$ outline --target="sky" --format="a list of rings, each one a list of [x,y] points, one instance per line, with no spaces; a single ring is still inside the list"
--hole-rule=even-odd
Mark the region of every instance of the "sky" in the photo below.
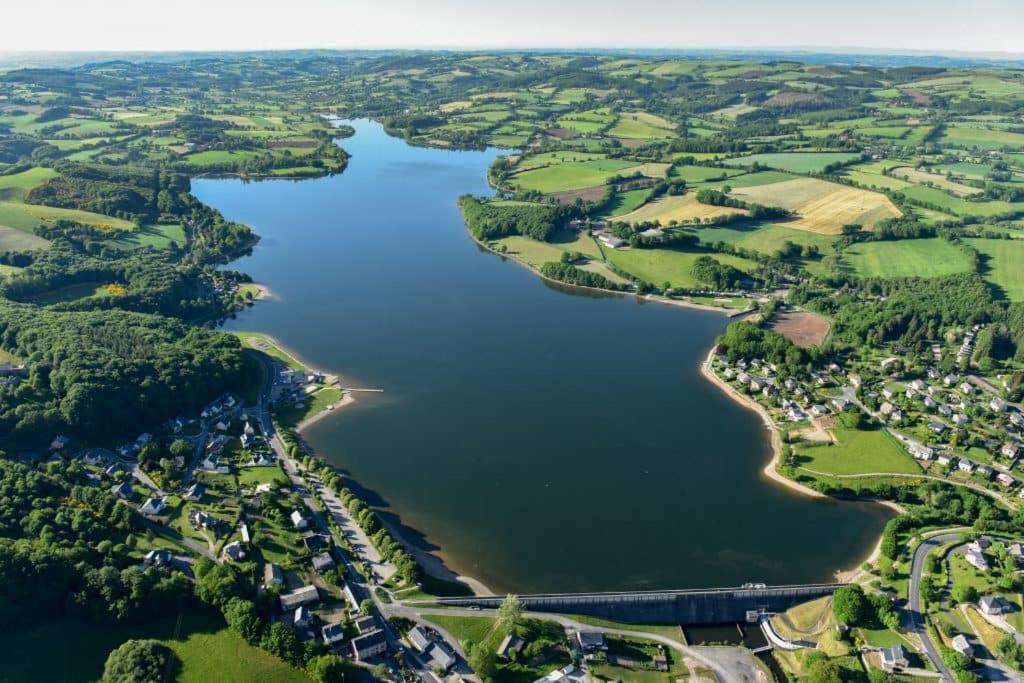
[[[0,7],[0,51],[187,51],[317,48],[638,48],[806,48],[840,52],[851,48],[924,51],[939,54],[959,52],[1024,54],[1024,0],[501,0],[143,0],[11,0]]]

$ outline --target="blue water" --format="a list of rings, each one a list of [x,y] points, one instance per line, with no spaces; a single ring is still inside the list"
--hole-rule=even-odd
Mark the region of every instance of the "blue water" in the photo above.
[[[307,436],[316,449],[352,475],[377,502],[421,534],[420,543],[439,550],[454,568],[477,576],[495,590],[536,591],[722,586],[751,581],[778,583],[828,580],[836,569],[854,567],[869,551],[888,515],[877,506],[807,499],[767,483],[759,474],[771,451],[759,419],[724,396],[699,375],[699,363],[728,320],[719,314],[641,302],[635,298],[583,295],[549,285],[524,268],[481,249],[467,235],[455,202],[462,193],[489,194],[485,171],[500,151],[454,152],[413,147],[386,135],[378,124],[359,120],[355,137],[339,142],[352,156],[348,169],[340,176],[308,181],[196,180],[193,193],[232,219],[250,224],[263,238],[251,256],[232,264],[268,286],[277,297],[245,311],[227,327],[271,333],[318,367],[341,373],[346,385],[384,388],[312,427]]]

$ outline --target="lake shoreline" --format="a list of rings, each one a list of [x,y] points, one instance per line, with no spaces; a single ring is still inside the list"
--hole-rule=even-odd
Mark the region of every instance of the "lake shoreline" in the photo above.
[[[741,394],[721,379],[711,367],[718,347],[716,343],[711,348],[701,366],[701,372],[704,377],[727,396],[741,406],[755,412],[761,417],[763,425],[770,433],[772,456],[768,463],[761,470],[763,477],[776,485],[798,494],[813,498],[833,500],[844,503],[844,499],[830,496],[784,476],[777,471],[783,451],[779,429],[766,409],[757,402]],[[853,582],[863,573],[861,566],[865,563],[874,563],[881,556],[882,537],[881,535],[865,559],[851,569],[835,571],[834,575],[836,582]],[[891,501],[860,499],[855,500],[845,499],[848,502],[874,502],[899,514],[905,513],[905,508]]]

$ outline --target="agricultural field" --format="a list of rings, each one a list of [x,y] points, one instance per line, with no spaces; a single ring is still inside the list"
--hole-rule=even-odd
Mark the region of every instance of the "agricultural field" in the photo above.
[[[827,337],[830,327],[830,323],[828,319],[818,314],[807,311],[787,311],[777,314],[772,318],[770,328],[788,339],[800,348],[808,348],[820,345]]]
[[[972,149],[986,150],[1017,149],[1024,147],[1024,134],[1005,131],[968,127],[958,127],[953,126],[945,128],[939,138],[939,142],[944,145]]]
[[[619,159],[593,159],[588,161],[570,162],[524,171],[513,176],[511,182],[520,188],[548,193],[573,190],[602,185],[611,177],[622,174],[625,170],[637,166],[635,162]]]
[[[723,165],[738,167],[747,167],[757,164],[780,170],[801,174],[816,172],[822,172],[829,164],[849,162],[859,158],[861,154],[846,152],[794,152],[792,153],[764,153],[726,159],[722,161]]]
[[[621,114],[616,125],[608,132],[610,136],[621,138],[646,140],[675,137],[675,124],[661,117],[644,112],[629,112]]]
[[[890,173],[893,177],[902,179],[913,184],[931,184],[956,196],[965,197],[980,194],[983,190],[949,180],[943,175],[907,166],[900,166],[891,169]]]
[[[911,277],[939,277],[970,271],[971,259],[963,250],[946,240],[938,238],[908,240],[864,242],[852,245],[842,252],[842,265],[857,277],[888,278]]]
[[[964,198],[954,196],[935,188],[919,185],[915,185],[901,190],[902,194],[913,203],[923,204],[925,208],[935,208],[959,216],[971,216],[981,218],[990,218],[1024,211],[1024,202],[1011,202],[999,200],[981,201],[969,201]]]
[[[36,167],[19,173],[0,176],[0,201],[11,202],[21,202],[32,189],[41,185],[57,175],[56,170],[44,167]]]
[[[120,230],[129,231],[134,229],[134,225],[129,221],[86,211],[60,208],[6,201],[0,201],[0,226],[30,232],[41,225],[61,220],[74,221],[95,227],[102,230]]]
[[[811,178],[804,178],[762,186],[739,188],[732,190],[734,194],[746,200],[770,206],[778,206],[794,212],[799,217],[781,224],[791,228],[832,235],[840,234],[845,224],[858,224],[870,231],[879,220],[902,215],[889,198],[882,194]]]
[[[664,196],[642,206],[631,212],[617,216],[615,220],[628,223],[639,223],[651,221],[660,221],[662,225],[666,225],[673,221],[684,222],[726,215],[744,214],[745,210],[736,208],[703,204],[697,201],[696,194],[691,192],[683,195],[676,195]]]

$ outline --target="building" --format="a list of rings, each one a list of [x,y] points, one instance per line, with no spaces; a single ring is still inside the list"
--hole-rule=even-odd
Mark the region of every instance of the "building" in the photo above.
[[[1004,456],[1008,458],[1016,458],[1019,452],[1019,448],[1017,444],[1012,442],[1006,442],[1002,447],[1000,452]]]
[[[818,404],[813,404],[810,409],[811,413],[816,417],[820,417],[824,416],[828,414],[828,410],[824,405]]]
[[[296,608],[302,605],[314,604],[319,602],[319,594],[315,585],[306,585],[281,595],[279,599],[282,610],[288,611]]]
[[[408,632],[407,637],[410,643],[417,651],[422,652],[426,650],[430,645],[432,640],[424,629],[418,625],[415,626]]]
[[[124,482],[115,485],[111,487],[111,493],[116,497],[122,500],[127,500],[131,499],[134,493],[130,481],[126,480]]]
[[[932,459],[934,455],[934,450],[928,447],[915,443],[910,446],[910,453],[914,458],[919,460],[928,461]]]
[[[453,652],[441,641],[434,641],[424,654],[429,659],[432,670],[439,670],[446,673],[456,664],[457,660]]]
[[[201,483],[197,482],[194,483],[184,492],[183,497],[187,500],[198,502],[200,501],[205,493],[205,486]]]
[[[358,636],[352,640],[353,657],[358,661],[364,661],[380,655],[386,652],[387,648],[387,641],[384,632],[378,629],[369,633]]]
[[[299,530],[304,530],[308,528],[309,524],[309,520],[298,510],[294,510],[291,514],[290,518],[295,528]]]
[[[506,660],[519,653],[525,644],[525,641],[514,633],[509,633],[500,644],[496,652],[498,657]]]
[[[166,549],[155,549],[148,552],[144,558],[144,564],[147,566],[165,566],[170,564],[173,559],[172,553]]]
[[[604,633],[595,631],[577,631],[576,637],[578,643],[584,652],[592,652],[600,650],[602,651],[607,649]]]
[[[999,596],[982,596],[979,601],[979,607],[982,613],[989,616],[996,616],[1004,614],[1007,610],[1005,601]]]
[[[965,554],[965,558],[969,564],[982,571],[989,571],[989,564],[984,554],[979,551],[970,548]]]
[[[325,645],[331,646],[345,639],[345,634],[344,629],[340,623],[337,623],[325,625],[321,630],[321,634]]]
[[[240,561],[245,559],[246,555],[245,549],[242,543],[238,541],[234,541],[224,546],[222,553],[225,558],[234,561]]]
[[[940,434],[944,432],[947,428],[945,424],[939,421],[935,420],[931,420],[928,425],[929,429],[936,434]]]
[[[957,634],[952,640],[952,648],[959,653],[969,657],[973,656],[973,649],[966,637],[962,634]]]
[[[241,522],[239,526],[239,531],[242,542],[246,544],[251,543],[251,536],[248,525],[244,522]]]
[[[372,615],[364,615],[354,620],[354,625],[359,634],[366,634],[375,630],[378,628],[377,619]]]
[[[626,246],[627,244],[625,241],[612,235],[602,234],[597,238],[606,246],[613,249],[618,249]]]
[[[146,500],[144,504],[140,507],[139,512],[144,515],[160,515],[166,507],[166,503],[164,497],[151,497]]]
[[[880,654],[883,672],[891,673],[909,667],[909,661],[905,649],[900,645],[896,645],[892,647],[882,649]]]
[[[326,552],[323,552],[312,556],[312,564],[315,571],[322,574],[335,568],[336,564],[330,554]]]
[[[312,616],[310,610],[304,605],[298,607],[293,614],[292,623],[293,627],[300,628],[310,626]]]
[[[268,563],[264,565],[263,580],[263,587],[266,588],[273,586],[283,585],[284,581],[284,575],[280,566],[273,563]]]

